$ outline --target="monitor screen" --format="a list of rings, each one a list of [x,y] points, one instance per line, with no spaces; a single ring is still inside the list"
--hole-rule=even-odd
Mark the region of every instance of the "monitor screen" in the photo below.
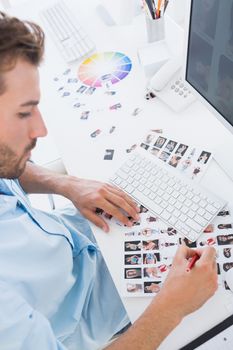
[[[233,0],[191,0],[191,9],[187,57],[185,77],[189,84],[210,103],[215,110],[219,113],[233,126]]]

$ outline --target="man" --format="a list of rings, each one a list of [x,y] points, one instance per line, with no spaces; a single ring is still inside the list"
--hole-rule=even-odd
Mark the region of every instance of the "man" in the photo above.
[[[0,349],[45,350],[55,350],[75,349],[85,350],[101,348],[116,333],[126,326],[129,321],[94,239],[88,223],[82,215],[107,231],[109,229],[105,221],[94,213],[99,208],[114,216],[125,224],[132,225],[127,216],[138,219],[138,210],[134,202],[121,191],[107,184],[51,173],[29,162],[30,150],[35,146],[37,138],[45,136],[47,132],[38,108],[40,96],[39,87],[38,66],[42,58],[44,37],[39,26],[0,14],[0,215]],[[217,285],[217,279],[214,249],[209,248],[198,252],[200,259],[189,273],[186,269],[188,260],[195,252],[183,245],[178,251],[169,275],[161,291],[141,317],[121,336],[109,345],[107,349],[151,349],[155,349],[174,327],[178,325],[184,316],[200,307],[215,292]],[[79,210],[68,208],[60,214],[46,214],[31,207],[26,192],[57,193],[69,198]],[[119,208],[123,208],[127,215],[123,215]]]

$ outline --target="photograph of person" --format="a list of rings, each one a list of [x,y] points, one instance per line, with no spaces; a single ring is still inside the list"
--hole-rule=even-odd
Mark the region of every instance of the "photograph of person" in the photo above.
[[[151,143],[155,136],[156,135],[150,134],[148,134],[145,138],[143,142],[149,144]]]
[[[150,146],[144,143],[141,143],[140,146],[141,147],[145,149],[146,150],[148,150],[149,147]]]
[[[165,145],[165,150],[171,153],[175,148],[177,144],[178,143],[172,140],[169,140],[166,146]]]
[[[170,154],[164,151],[160,153],[162,154],[159,155],[159,159],[160,159],[165,162],[167,161],[170,155]]]
[[[146,219],[147,222],[150,223],[155,222],[159,220],[158,217],[150,216],[149,215]]]
[[[179,244],[176,242],[168,242],[162,239],[160,241],[160,248],[165,248],[177,246]]]
[[[214,225],[213,224],[209,224],[204,230],[203,232],[206,233],[213,233],[214,231]]]
[[[230,258],[231,256],[231,248],[224,248],[223,250],[223,254],[226,258]]]
[[[232,120],[233,102],[233,61],[226,57],[222,55],[220,58],[218,72],[218,79],[217,83],[215,100],[217,100],[217,108],[219,111],[221,113],[231,120]]]
[[[111,214],[105,213],[103,215],[106,219],[111,220],[113,216]]]
[[[80,119],[85,120],[87,120],[90,114],[90,111],[85,111],[83,112],[82,113]]]
[[[128,219],[132,224],[132,226],[139,226],[140,225],[140,221],[133,220],[135,219],[130,216],[127,217]],[[127,225],[123,225],[126,227],[127,227]]]
[[[181,167],[181,170],[184,171],[188,169],[192,164],[192,162],[191,157],[189,157],[183,161],[182,161],[181,165],[182,163]]]
[[[86,90],[85,94],[90,95],[91,95],[95,92],[96,88],[94,87],[89,87],[87,91]]]
[[[142,229],[139,233],[139,235],[146,237],[150,237],[150,236],[158,233],[158,230],[157,230],[150,228],[144,228],[146,229]]]
[[[160,260],[160,254],[158,253],[151,253],[147,252],[149,253],[143,254],[143,263],[146,264],[156,264],[158,260],[159,262]]]
[[[188,246],[190,248],[196,248],[197,246],[197,245],[196,241],[193,242],[189,240],[185,237],[183,240],[183,241],[187,247]],[[179,242],[179,244],[182,244],[182,240],[180,237]]]
[[[152,153],[150,154],[154,154],[152,155],[157,156],[159,154],[160,150],[154,147],[153,147],[150,152]]]
[[[228,263],[224,263],[223,266],[224,271],[226,272],[233,267],[233,262],[226,262]]]
[[[229,234],[231,235],[221,235],[217,236],[217,239],[218,245],[232,245],[233,243],[233,234]]]
[[[161,278],[161,274],[159,270],[158,271],[157,267],[147,267],[143,269],[143,276],[146,278],[151,278],[149,279],[154,278],[152,279],[157,278]]]
[[[125,279],[131,279],[140,278],[142,277],[142,273],[141,268],[132,268],[130,269],[126,268],[125,271]]]
[[[232,228],[232,224],[228,223],[229,224],[218,224],[217,228],[218,227],[220,229],[231,229]]]
[[[139,264],[138,265],[142,263],[142,258],[141,254],[135,254],[133,255],[125,255],[125,265],[135,265]]]
[[[224,210],[220,211],[217,215],[218,216],[222,216],[223,217],[231,215],[230,214],[229,210]]]
[[[137,235],[137,232],[133,231],[129,231],[131,232],[125,232],[125,236],[128,237],[132,237]]]
[[[176,155],[183,156],[188,148],[188,146],[183,144],[180,144],[177,149],[175,153]]]
[[[200,155],[198,159],[197,158],[197,162],[201,163],[202,164],[206,164],[208,161],[210,157],[211,153],[209,152],[203,151]]]
[[[165,233],[169,235],[170,236],[176,235],[177,234],[177,230],[172,227],[168,227],[167,229],[160,230],[161,233]]]
[[[147,293],[158,293],[160,290],[160,285],[159,287],[160,282],[144,282],[144,292]]]
[[[137,146],[137,144],[133,144],[130,148],[126,149],[126,153],[129,153],[133,151]]]
[[[192,177],[190,178],[195,179],[201,171],[201,168],[199,167],[194,167],[193,171],[192,172]]]
[[[141,250],[142,245],[140,240],[136,241],[124,242],[125,250],[126,251],[132,251]]]
[[[142,246],[143,250],[158,250],[159,248],[159,240],[157,239],[155,240],[142,241]]]
[[[99,208],[96,208],[95,211],[96,214],[101,215],[105,212],[101,209]]]
[[[174,154],[174,156],[173,154],[171,158],[168,163],[168,164],[174,167],[178,167],[177,166],[179,163],[181,159],[181,156]]]
[[[144,213],[148,212],[148,209],[146,208],[142,205],[140,205],[139,209],[139,213]]]
[[[167,139],[161,136],[160,135],[154,144],[154,147],[161,148],[162,148],[165,143]]]
[[[78,93],[82,93],[88,88],[86,86],[82,85],[81,85],[76,92]]]
[[[142,292],[142,284],[137,283],[135,284],[131,283],[127,283],[127,292],[131,293]]]

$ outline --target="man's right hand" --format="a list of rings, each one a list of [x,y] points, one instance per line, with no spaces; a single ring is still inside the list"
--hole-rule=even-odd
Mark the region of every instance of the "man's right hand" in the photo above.
[[[152,350],[156,349],[172,330],[180,323],[184,316],[194,311],[204,304],[206,300],[212,296],[217,288],[217,272],[215,258],[216,253],[214,249],[210,247],[202,250],[193,250],[183,245],[178,250],[173,262],[172,267],[164,284],[164,286],[138,320],[130,327],[128,331],[111,344],[107,349],[112,350]],[[189,272],[187,271],[188,261],[195,253],[199,254],[200,258]]]
[[[183,317],[201,307],[215,292],[217,288],[217,269],[215,257],[216,257],[216,252],[214,248],[210,247],[203,249],[198,249],[194,250],[182,245],[178,250],[174,259],[172,267],[164,284],[160,292],[160,297],[165,298],[171,311],[182,319]],[[188,261],[196,252],[200,257],[191,270],[187,272]]]

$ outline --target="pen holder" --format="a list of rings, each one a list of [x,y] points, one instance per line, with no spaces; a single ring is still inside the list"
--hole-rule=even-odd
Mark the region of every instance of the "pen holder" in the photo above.
[[[165,38],[165,29],[164,18],[152,19],[147,16],[146,17],[146,26],[148,42],[153,42],[157,41],[162,40]]]

